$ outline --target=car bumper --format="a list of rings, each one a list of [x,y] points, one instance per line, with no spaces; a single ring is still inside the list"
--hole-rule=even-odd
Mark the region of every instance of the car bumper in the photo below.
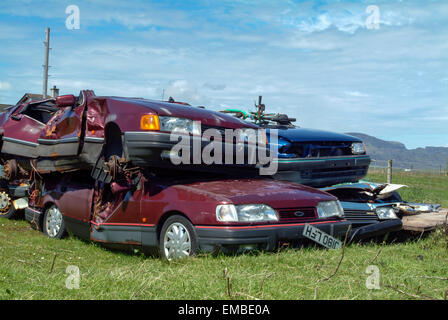
[[[125,150],[128,159],[134,164],[140,166],[158,166],[163,167],[175,165],[170,160],[170,152],[176,145],[183,150],[186,148],[191,156],[187,164],[181,163],[178,167],[188,166],[188,169],[194,169],[205,170],[218,167],[232,167],[236,169],[242,168],[245,169],[258,169],[257,160],[258,152],[266,152],[266,149],[259,147],[249,148],[247,144],[236,144],[222,143],[221,158],[221,164],[212,163],[211,165],[203,161],[202,157],[204,147],[210,144],[210,141],[199,137],[191,137],[172,141],[170,133],[154,131],[147,132],[141,131],[136,132],[124,132]],[[241,164],[237,164],[235,156],[238,152],[240,153],[244,152],[244,156]],[[234,156],[226,155],[226,152],[231,153],[227,150],[232,150]]]
[[[25,220],[29,222],[32,228],[41,231],[42,227],[43,212],[35,208],[33,208],[27,207],[29,208],[25,208]]]
[[[312,159],[295,158],[289,159],[280,159],[276,160],[278,164],[278,171],[274,178],[281,180],[285,180],[307,185],[317,187],[322,187],[347,182],[356,182],[366,176],[371,160],[366,154],[361,156],[349,156]]]
[[[353,229],[352,230],[349,237],[350,241],[360,240],[382,235],[391,232],[401,231],[402,227],[402,223],[401,219],[391,219],[393,220],[380,221],[370,224],[359,227],[356,227],[356,224],[352,224]]]
[[[276,248],[279,241],[291,241],[307,239],[302,235],[305,223],[298,224],[285,224],[236,227],[206,226],[196,226],[196,230],[198,237],[199,244],[202,250],[207,251],[217,246],[238,245],[246,245],[263,244],[267,245],[266,250],[270,251]],[[344,220],[340,221],[336,221],[309,223],[315,227],[335,237],[342,238],[344,237],[351,223]]]

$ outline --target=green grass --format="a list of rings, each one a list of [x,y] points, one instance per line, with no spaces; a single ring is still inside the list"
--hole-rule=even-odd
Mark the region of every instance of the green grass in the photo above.
[[[341,251],[328,250],[315,247],[288,249],[275,253],[252,252],[235,256],[217,256],[205,255],[170,263],[156,258],[146,257],[138,253],[130,254],[112,250],[72,237],[61,240],[53,240],[30,228],[27,222],[0,219],[0,299],[253,299],[313,299],[318,280],[329,276],[333,273],[341,258]],[[445,230],[440,229],[427,237],[410,239],[406,242],[352,244],[346,248],[344,258],[335,276],[318,284],[317,299],[413,299],[426,298],[443,299],[448,287],[448,246]],[[441,190],[448,180],[435,177],[412,177],[405,182],[411,186],[405,195],[406,200],[433,201],[446,204],[446,197]],[[372,264],[378,266],[380,273],[380,290],[370,290],[366,288],[366,268]],[[80,271],[80,289],[68,290],[65,285],[68,275],[65,269],[70,265],[76,265]],[[224,271],[225,269],[232,288],[229,293]],[[51,269],[55,253],[57,254],[52,272]],[[372,180],[380,181],[375,176],[369,175]],[[401,183],[397,175],[394,182]],[[399,288],[401,293],[389,287]]]

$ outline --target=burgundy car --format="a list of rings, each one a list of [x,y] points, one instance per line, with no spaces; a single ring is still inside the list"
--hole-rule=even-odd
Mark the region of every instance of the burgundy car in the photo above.
[[[179,142],[170,140],[170,133],[177,131],[182,132],[192,140],[199,141],[201,149],[210,141],[200,135],[205,129],[213,129],[221,133],[228,129],[239,129],[243,132],[248,129],[257,129],[258,127],[228,115],[175,102],[158,101],[139,98],[107,97],[96,96],[92,90],[83,90],[78,96],[66,95],[41,101],[29,101],[15,106],[0,114],[1,160],[7,179],[14,180],[18,174],[35,169],[40,173],[63,172],[86,169],[97,168],[92,173],[96,179],[109,180],[108,171],[104,164],[108,164],[111,158],[115,158],[114,165],[149,167],[171,166],[170,156],[171,148]],[[201,162],[191,164],[198,170],[208,167]],[[223,147],[229,142],[234,149],[236,144],[233,139],[223,141]],[[194,121],[200,121],[200,128],[194,126]]]
[[[119,184],[115,182],[98,186],[98,182],[86,180],[86,177],[78,173],[43,179],[41,197],[31,197],[30,207],[26,209],[26,219],[51,238],[61,238],[68,231],[82,238],[119,248],[141,248],[144,252],[158,253],[169,260],[195,254],[199,251],[211,251],[221,247],[227,248],[243,245],[258,245],[267,250],[273,250],[280,241],[294,242],[302,239],[302,232],[306,222],[322,230],[337,237],[344,236],[350,224],[343,217],[343,212],[336,198],[324,192],[308,187],[288,182],[260,179],[243,178],[235,179],[220,179],[187,175],[140,174],[138,179],[134,180],[132,185]]]

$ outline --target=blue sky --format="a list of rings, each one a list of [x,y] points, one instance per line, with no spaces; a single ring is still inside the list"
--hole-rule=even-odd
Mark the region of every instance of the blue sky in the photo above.
[[[0,2],[0,103],[14,103],[26,92],[42,93],[43,43],[47,26],[52,28],[49,87],[57,85],[63,93],[77,93],[82,89],[94,89],[97,95],[133,96],[160,99],[165,89],[165,98],[171,95],[176,99],[218,110],[227,107],[251,109],[260,93],[270,112],[288,113],[301,126],[341,132],[363,132],[383,139],[404,142],[408,148],[448,145],[448,1],[251,1],[247,0],[145,1],[102,0],[96,1],[41,1],[18,0]],[[66,8],[76,4],[80,10],[80,30],[66,29]],[[366,20],[372,15],[365,10],[371,4],[379,8],[379,29],[367,29]]]

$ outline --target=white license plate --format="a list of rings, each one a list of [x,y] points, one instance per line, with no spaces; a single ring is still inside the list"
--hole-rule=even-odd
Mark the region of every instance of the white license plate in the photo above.
[[[338,249],[342,247],[342,242],[339,240],[326,233],[315,227],[309,224],[305,224],[302,235],[305,237],[314,241],[321,245],[330,249]]]

